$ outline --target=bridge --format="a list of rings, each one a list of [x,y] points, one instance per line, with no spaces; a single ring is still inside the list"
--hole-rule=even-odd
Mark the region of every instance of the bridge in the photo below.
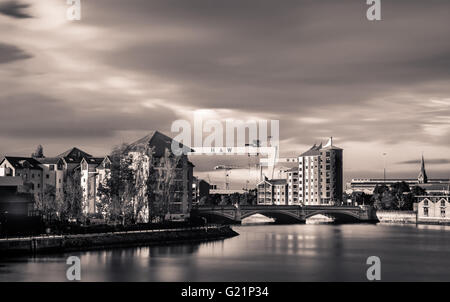
[[[202,206],[195,208],[191,211],[191,215],[206,218],[208,222],[232,224],[240,224],[242,220],[255,214],[260,214],[274,219],[276,223],[305,223],[307,218],[320,214],[329,217],[334,218],[335,222],[347,223],[354,222],[368,222],[377,221],[375,211],[372,207],[348,206],[306,206],[284,205],[243,205],[238,207],[232,206]]]

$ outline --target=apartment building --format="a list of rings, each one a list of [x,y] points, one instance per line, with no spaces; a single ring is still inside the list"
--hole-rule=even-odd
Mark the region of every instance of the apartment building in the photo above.
[[[107,155],[106,157],[97,157],[83,158],[80,163],[80,183],[82,190],[83,201],[82,204],[83,212],[88,214],[97,213],[97,207],[96,205],[99,201],[98,191],[99,185],[105,181],[110,170],[111,163],[110,159]]]
[[[157,171],[161,181],[168,171],[169,163],[165,158],[166,152],[173,155],[171,148],[173,139],[157,131],[153,131],[148,135],[129,145],[129,154],[133,162],[143,164],[142,171],[149,171],[150,164]],[[173,183],[174,192],[171,195],[166,215],[166,219],[175,220],[182,220],[188,218],[192,203],[193,165],[189,160],[185,152],[179,158],[178,165],[174,168],[175,172]],[[148,202],[142,211],[141,220],[148,221],[150,217],[149,213]],[[152,161],[146,153],[146,152],[149,148],[154,151]],[[181,146],[187,152],[192,151],[189,147]],[[149,177],[148,173],[144,172],[144,178]],[[147,188],[141,193],[146,196],[145,191]],[[157,195],[162,192],[156,192]]]
[[[336,202],[342,200],[343,188],[343,149],[333,145],[333,140],[331,137],[325,145],[313,145],[310,149],[299,156],[299,162],[298,171],[299,175],[298,192],[298,197],[301,203],[305,205],[332,205]],[[294,205],[294,198],[288,202]]]
[[[266,179],[257,184],[257,205],[286,205],[288,198],[288,188],[286,179],[274,179],[270,180]]]
[[[63,197],[64,175],[64,163],[62,159],[57,157],[47,157],[45,158],[34,158],[39,162],[42,169],[42,175],[43,189],[45,192],[46,188],[53,187],[55,190],[55,198],[61,200]]]
[[[36,159],[29,157],[21,157],[5,156],[0,163],[0,177],[21,177],[23,184],[18,187],[18,193],[30,193],[37,198],[43,193],[43,169],[40,163]]]
[[[287,183],[288,194],[287,197],[288,204],[293,205],[299,205],[302,201],[299,196],[299,170],[297,166],[286,171]]]

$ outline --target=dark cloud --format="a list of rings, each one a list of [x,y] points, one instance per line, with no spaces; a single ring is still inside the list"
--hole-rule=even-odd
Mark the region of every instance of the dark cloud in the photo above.
[[[87,20],[99,24],[107,24],[115,29],[111,16],[117,17],[125,27],[120,27],[121,32],[137,35],[140,39],[104,54],[101,59],[106,63],[121,69],[145,74],[150,73],[170,82],[180,83],[182,95],[173,101],[201,108],[225,108],[257,115],[271,114],[281,120],[283,138],[299,142],[312,141],[332,134],[342,139],[364,142],[377,141],[394,144],[410,139],[449,146],[449,141],[428,134],[421,135],[425,123],[437,124],[433,117],[437,113],[411,103],[421,97],[425,100],[431,96],[446,97],[450,94],[450,40],[446,38],[448,34],[450,2],[436,1],[426,6],[418,1],[399,1],[383,3],[383,21],[374,24],[365,19],[366,4],[362,1],[339,2],[333,1],[285,1],[278,3],[271,1],[236,1],[216,2],[196,0],[183,3],[176,1],[137,1],[135,6],[124,6],[115,1],[110,7],[121,7],[120,14],[110,10],[109,19]],[[371,102],[376,99],[386,99],[404,92],[412,95],[411,101],[407,99],[375,108]],[[327,118],[326,122],[315,127],[297,122],[297,118],[312,115]],[[162,33],[167,29],[167,37],[154,41],[146,38],[153,29]],[[406,114],[405,109],[416,107],[418,112]],[[138,23],[143,30],[134,32]],[[424,86],[436,82],[432,89]],[[366,112],[372,107],[373,117]],[[386,110],[385,116],[376,113]]]
[[[3,43],[0,43],[0,64],[12,62],[13,61],[27,59],[32,57],[31,55],[25,52],[16,46]]]
[[[444,158],[439,158],[437,159],[426,159],[425,162],[428,166],[428,164],[433,165],[445,164],[449,164],[450,163],[450,159]],[[397,163],[397,164],[406,165],[417,165],[421,163],[421,160],[409,160],[405,161],[402,161]]]
[[[382,22],[368,22],[365,16],[368,5],[362,0],[337,1],[333,0],[249,0],[243,1],[181,0],[93,0],[83,2],[82,21],[36,31],[36,39],[43,38],[37,46],[32,38],[26,48],[37,52],[32,55],[49,60],[55,59],[62,78],[60,82],[43,60],[28,68],[11,68],[9,73],[15,75],[38,70],[47,76],[25,74],[18,82],[28,93],[17,94],[17,89],[0,97],[1,104],[11,109],[0,114],[0,135],[24,141],[32,137],[69,141],[110,142],[119,133],[141,133],[156,128],[170,134],[170,124],[179,117],[171,110],[208,109],[228,109],[233,118],[244,119],[248,117],[280,120],[281,155],[298,155],[307,147],[332,135],[337,139],[338,145],[345,144],[400,148],[427,144],[445,152],[450,146],[450,41],[448,37],[450,2],[445,0],[399,0],[382,2]],[[13,46],[0,43],[0,64],[32,56]],[[119,89],[103,84],[109,74],[130,79],[131,85]],[[218,161],[197,159],[197,171],[207,171]],[[71,26],[84,43],[71,41],[64,46],[64,37],[72,37],[65,32]],[[137,103],[146,100],[160,99],[163,104],[147,108]],[[143,95],[131,95],[126,92],[135,88],[146,90]],[[420,152],[409,149],[408,159]],[[85,73],[74,67],[92,67]],[[223,158],[223,163],[235,162],[233,158]],[[240,158],[238,164],[245,166],[247,160]],[[433,104],[431,99],[441,100]]]
[[[18,18],[32,18],[32,16],[25,12],[23,11],[26,9],[30,6],[29,4],[25,4],[18,1],[12,0],[10,0],[3,3],[0,3],[0,14],[3,14],[11,17]]]
[[[40,94],[21,94],[1,97],[0,102],[4,108],[10,109],[0,111],[0,135],[22,139],[26,139],[38,137],[45,139],[51,138],[64,139],[105,139],[111,137],[122,131],[139,131],[143,132],[155,129],[168,130],[160,127],[163,123],[179,118],[169,109],[160,105],[153,108],[147,108],[141,107],[134,111],[120,111],[115,104],[116,100],[110,98],[106,101],[97,95],[96,102],[90,103],[80,101],[84,98],[80,96],[78,105],[69,102]]]

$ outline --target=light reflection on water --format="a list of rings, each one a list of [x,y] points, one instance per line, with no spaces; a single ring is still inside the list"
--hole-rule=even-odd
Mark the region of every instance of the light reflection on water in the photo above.
[[[347,225],[307,225],[254,225],[233,227],[241,236],[212,242],[146,247],[114,249],[32,257],[22,257],[11,259],[0,259],[0,281],[65,281],[66,258],[71,255],[80,256],[82,265],[82,281],[365,281],[367,268],[366,259],[370,256],[377,256],[381,258],[382,266],[382,280],[388,281],[397,280],[443,280],[450,281],[450,258],[448,254],[450,246],[450,226],[403,225],[369,225],[365,224]]]

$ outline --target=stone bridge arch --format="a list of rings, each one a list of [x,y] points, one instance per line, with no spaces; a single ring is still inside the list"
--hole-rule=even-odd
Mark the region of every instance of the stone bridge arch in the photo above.
[[[274,219],[276,223],[304,223],[305,221],[302,211],[277,210],[273,209],[267,209],[261,208],[263,209],[247,210],[243,210],[241,213],[241,220],[256,214],[260,214],[270,218]]]
[[[321,215],[326,216],[332,218],[337,222],[360,222],[362,219],[361,214],[355,211],[347,211],[328,209],[330,210],[311,210],[306,212],[305,215],[305,219],[307,219],[317,215]]]

